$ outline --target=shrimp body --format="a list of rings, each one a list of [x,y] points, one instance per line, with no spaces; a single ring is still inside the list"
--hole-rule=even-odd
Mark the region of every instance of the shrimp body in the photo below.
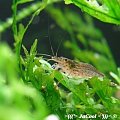
[[[95,76],[99,77],[103,77],[105,76],[94,67],[91,65],[87,63],[79,62],[63,57],[57,57],[55,56],[50,59],[55,62],[57,62],[51,66],[53,67],[53,68],[57,70],[59,70],[67,75],[71,77],[84,78],[91,78]]]

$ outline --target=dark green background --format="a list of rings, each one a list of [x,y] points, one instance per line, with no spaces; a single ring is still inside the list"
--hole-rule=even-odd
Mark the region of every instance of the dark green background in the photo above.
[[[52,44],[54,51],[55,52],[57,48],[60,41],[63,40],[68,39],[68,36],[66,32],[59,28],[56,24],[45,11],[42,11],[40,15],[35,18],[32,24],[27,32],[25,36],[24,41],[25,46],[29,49],[35,38],[38,38],[39,41],[38,46],[39,44],[38,51],[38,52],[42,53],[53,54],[51,53],[50,44],[48,39],[49,37],[52,42]],[[112,52],[116,62],[119,67],[120,65],[120,59],[119,61],[120,55],[120,26],[119,26],[112,24],[104,23],[94,18],[93,17],[96,27],[97,27],[101,30],[107,40]],[[5,21],[6,19],[7,18],[12,16],[12,12],[11,8],[12,0],[0,0],[0,21]],[[0,35],[0,40],[5,41],[7,41],[13,48],[13,38],[11,29],[9,29],[3,33],[1,37]],[[74,10],[80,14],[81,17],[83,13],[80,10],[80,9],[74,6],[70,5],[65,5],[62,3],[56,6],[63,8],[63,7],[67,7]],[[71,57],[68,50],[62,48],[64,47],[62,45],[59,50],[58,56],[60,56]],[[23,19],[23,23],[25,24],[28,22],[29,18],[30,17]],[[26,6],[24,5],[19,7],[22,8]],[[49,33],[48,31],[49,28]]]

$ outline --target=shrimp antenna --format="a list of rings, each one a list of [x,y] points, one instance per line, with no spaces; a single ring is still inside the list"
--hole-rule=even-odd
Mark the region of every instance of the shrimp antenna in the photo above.
[[[41,55],[51,57],[53,56],[51,55],[39,53],[37,53],[37,55]]]
[[[58,52],[62,42],[62,39],[61,39],[57,49],[56,52],[55,56],[57,57]]]
[[[48,38],[50,46],[51,52],[52,50],[52,55],[54,56],[55,55],[54,52],[52,45],[52,43],[50,39],[50,35],[49,26],[49,15],[48,18]]]

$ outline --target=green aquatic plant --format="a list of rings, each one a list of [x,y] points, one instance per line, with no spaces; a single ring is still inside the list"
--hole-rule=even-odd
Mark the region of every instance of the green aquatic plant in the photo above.
[[[35,2],[31,0],[13,0],[12,11],[13,9],[13,15],[11,19],[10,18],[11,22],[7,22],[0,25],[0,32],[2,33],[8,26],[9,28],[12,22],[12,27],[14,39],[14,52],[8,45],[1,43],[0,46],[0,120],[11,120],[15,119],[30,120],[47,120],[47,117],[52,114],[56,115],[56,118],[62,120],[74,119],[77,120],[86,118],[88,120],[90,116],[94,117],[99,120],[104,118],[112,120],[120,120],[120,98],[116,95],[120,90],[120,70],[117,66],[114,59],[106,40],[102,33],[99,29],[95,27],[94,23],[91,17],[85,14],[82,19],[79,14],[72,10],[66,8],[64,9],[56,8],[52,3],[56,2],[60,2],[60,0],[44,0],[41,2],[34,3]],[[36,38],[29,51],[23,44],[24,36],[26,32],[31,24],[35,16],[41,13],[42,10],[45,10],[62,30],[66,31],[68,33],[68,37],[64,39],[64,47],[69,50],[74,60],[86,62],[92,64],[100,71],[106,76],[102,78],[95,77],[87,79],[79,79],[78,82],[76,78],[67,76],[63,73],[59,71],[53,69],[50,61],[46,58],[42,56],[37,57],[37,47],[38,41]],[[108,22],[118,24],[120,23],[118,11],[119,11],[119,1],[115,0],[112,0],[112,2],[108,2],[108,0],[99,1],[95,0],[84,0],[82,2],[75,0],[65,0],[66,3],[73,3],[81,8],[82,10],[87,12],[91,15],[105,22]],[[29,14],[33,14],[26,26],[21,23],[21,19],[25,18]],[[25,9],[18,11],[19,5],[27,3],[28,2],[34,2],[25,8]],[[33,4],[38,7],[31,10]],[[26,14],[22,11],[28,10],[28,14]],[[21,53],[22,49],[24,52],[24,57]],[[80,43],[83,47],[79,47]],[[118,7],[114,10],[113,9],[114,7]]]
[[[80,9],[95,17],[98,19],[99,19],[104,22],[114,23],[116,24],[120,24],[120,14],[119,16],[120,8],[120,1],[118,0],[110,0],[112,1],[104,0],[81,0],[83,1],[75,0],[63,0],[67,3],[65,4],[72,4],[70,3],[74,4],[80,8],[82,8]]]

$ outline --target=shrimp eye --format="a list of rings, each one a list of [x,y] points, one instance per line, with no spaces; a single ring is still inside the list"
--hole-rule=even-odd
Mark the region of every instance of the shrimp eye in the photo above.
[[[52,66],[53,69],[55,69],[57,65],[57,63],[54,63]]]

